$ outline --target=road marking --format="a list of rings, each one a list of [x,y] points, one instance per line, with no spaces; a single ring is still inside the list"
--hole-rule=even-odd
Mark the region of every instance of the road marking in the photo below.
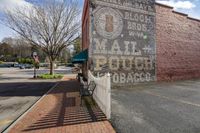
[[[13,121],[14,120],[7,119],[2,120],[0,121],[0,125],[5,125]]]
[[[146,91],[142,91],[145,93],[155,96],[159,97],[170,100],[177,102],[180,102],[181,103],[190,105],[200,107],[200,104],[198,104],[187,101],[176,99],[165,96],[159,94],[154,92]]]

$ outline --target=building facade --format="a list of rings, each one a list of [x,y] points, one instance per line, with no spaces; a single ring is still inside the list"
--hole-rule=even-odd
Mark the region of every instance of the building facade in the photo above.
[[[173,11],[173,8],[168,6],[159,4],[152,0],[85,0],[82,21],[83,19],[82,28],[83,50],[88,49],[88,53],[89,57],[83,68],[86,76],[88,68],[94,75],[99,76],[103,75],[108,72],[109,72],[113,75],[111,80],[113,85],[122,85],[133,84],[141,82],[146,82],[166,80],[172,80],[194,78],[200,77],[200,21],[189,17],[185,14],[180,13]]]
[[[174,11],[173,12],[173,8],[168,6],[157,4],[156,7],[156,40],[157,48],[156,53],[157,75],[157,81],[176,80],[191,79],[196,78],[200,78],[200,20],[189,17],[185,14]]]

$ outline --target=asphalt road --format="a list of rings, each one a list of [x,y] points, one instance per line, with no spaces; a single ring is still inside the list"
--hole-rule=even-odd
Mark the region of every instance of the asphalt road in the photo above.
[[[0,132],[2,131],[19,116],[26,110],[31,106],[45,93],[55,84],[57,80],[35,80],[31,79],[32,77],[33,70],[24,70],[9,68],[0,68]],[[55,71],[58,73],[62,73],[65,74],[69,72],[65,69],[60,69]],[[39,70],[40,73],[45,73],[49,70]]]
[[[144,85],[140,85],[134,86],[130,89],[124,88],[112,89],[112,111],[111,120],[114,127],[118,133],[200,133],[200,80],[196,80],[194,81],[183,81],[167,83],[155,83]]]
[[[21,81],[30,80],[32,77],[33,79],[34,71],[33,69],[27,69],[11,68],[0,68],[0,82],[9,82],[12,78],[12,83],[13,81],[13,80],[17,80],[17,82]],[[61,67],[57,69],[55,69],[55,73],[60,74],[72,74],[71,69],[72,68],[66,67]],[[47,73],[49,73],[49,69],[41,68],[38,70],[37,71],[37,75]]]

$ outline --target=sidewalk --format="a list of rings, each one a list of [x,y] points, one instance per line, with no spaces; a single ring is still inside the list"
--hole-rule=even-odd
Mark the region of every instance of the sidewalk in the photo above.
[[[81,108],[80,103],[79,91],[78,90],[80,86],[78,82],[72,79],[63,78],[65,79],[62,81],[53,89],[45,96],[26,114],[19,120],[17,122],[9,131],[9,133],[18,133],[22,132],[35,133],[115,133],[115,132],[108,120],[107,121],[105,116],[97,105],[92,104],[84,104]],[[85,101],[89,103],[87,99]]]

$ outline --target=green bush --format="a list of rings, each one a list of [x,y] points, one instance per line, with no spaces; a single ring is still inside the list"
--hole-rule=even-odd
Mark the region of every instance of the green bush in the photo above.
[[[17,61],[18,63],[23,64],[33,64],[34,63],[33,59],[29,58],[18,58]]]
[[[32,60],[34,59],[26,58],[25,61],[27,64],[33,64],[34,61]]]
[[[0,61],[0,64],[3,64],[3,61]]]
[[[61,79],[63,76],[64,75],[58,74],[51,75],[49,74],[42,74],[38,76],[38,78],[45,79]]]

